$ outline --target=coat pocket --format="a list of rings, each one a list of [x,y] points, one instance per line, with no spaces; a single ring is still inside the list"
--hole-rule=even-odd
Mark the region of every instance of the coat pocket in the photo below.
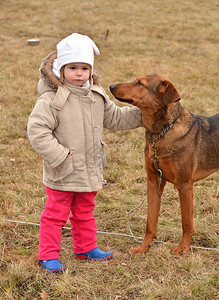
[[[73,172],[73,154],[71,149],[70,154],[70,156],[69,154],[66,158],[61,164],[54,168],[52,168],[47,164],[44,161],[44,178],[46,181],[55,182],[60,181],[64,179]]]

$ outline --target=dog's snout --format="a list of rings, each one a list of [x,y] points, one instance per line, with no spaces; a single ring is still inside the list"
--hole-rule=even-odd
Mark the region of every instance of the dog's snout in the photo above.
[[[110,85],[110,87],[109,87],[111,92],[115,89],[116,85]]]

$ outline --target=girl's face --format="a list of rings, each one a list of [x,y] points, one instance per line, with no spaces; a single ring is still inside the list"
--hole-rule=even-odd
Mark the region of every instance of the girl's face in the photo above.
[[[89,64],[83,63],[71,63],[64,66],[64,77],[67,82],[73,85],[80,86],[81,86],[86,83],[89,79],[91,71],[91,67]]]

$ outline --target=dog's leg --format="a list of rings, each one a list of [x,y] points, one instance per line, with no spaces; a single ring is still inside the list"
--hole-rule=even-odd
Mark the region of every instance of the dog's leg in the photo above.
[[[175,254],[185,254],[189,251],[190,247],[191,239],[194,232],[193,217],[193,183],[191,182],[192,183],[187,183],[182,186],[182,187],[178,189],[179,193],[180,203],[181,207],[182,225],[183,232],[181,241],[179,245],[174,248],[173,248],[172,252]]]
[[[147,187],[147,195],[148,205],[147,222],[146,233],[143,241],[140,247],[136,248],[134,248],[130,251],[132,255],[137,254],[135,253],[141,254],[145,253],[152,245],[153,240],[157,233],[157,229],[158,219],[160,209],[161,197],[158,193],[158,184],[157,175],[156,173],[152,176],[148,176]],[[163,191],[166,182],[164,179],[161,184],[159,193],[162,195]]]

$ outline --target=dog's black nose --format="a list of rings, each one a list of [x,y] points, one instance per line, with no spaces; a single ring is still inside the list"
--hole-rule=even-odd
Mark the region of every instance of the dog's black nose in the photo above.
[[[111,85],[109,86],[111,93],[113,91],[116,85]]]

